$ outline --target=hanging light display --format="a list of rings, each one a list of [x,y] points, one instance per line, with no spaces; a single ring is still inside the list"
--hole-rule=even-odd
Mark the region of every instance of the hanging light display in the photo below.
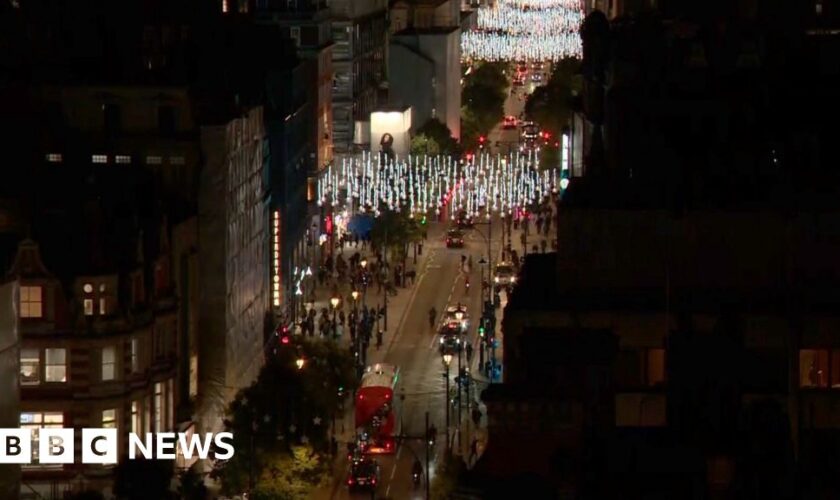
[[[489,61],[555,61],[568,57],[582,57],[582,43],[579,33],[579,29],[585,14],[583,2],[579,0],[499,0],[493,5],[479,8],[477,15],[477,29],[464,32],[462,36],[462,58],[466,61],[478,60]]]
[[[540,168],[538,152],[530,151],[526,153],[515,152],[506,156],[486,154],[474,155],[467,159],[459,161],[447,156],[411,156],[390,160],[366,153],[351,159],[344,159],[340,165],[331,166],[320,179],[317,188],[318,204],[353,213],[369,213],[377,217],[382,209],[407,211],[410,217],[431,213],[440,214],[443,207],[449,206],[451,216],[462,210],[476,217],[482,212],[487,218],[492,213],[507,213],[539,203],[556,191],[558,180],[557,168]]]

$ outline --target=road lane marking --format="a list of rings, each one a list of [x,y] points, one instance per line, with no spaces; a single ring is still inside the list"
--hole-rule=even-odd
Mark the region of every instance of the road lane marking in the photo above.
[[[431,349],[433,349],[435,344],[435,342],[438,338],[438,334],[434,334],[432,337],[429,347]]]
[[[393,479],[395,475],[397,465],[395,462],[392,468],[392,471],[390,475],[390,480],[394,480]]]
[[[390,487],[390,482],[388,486],[386,489],[386,494],[385,496],[386,498],[389,497]]]

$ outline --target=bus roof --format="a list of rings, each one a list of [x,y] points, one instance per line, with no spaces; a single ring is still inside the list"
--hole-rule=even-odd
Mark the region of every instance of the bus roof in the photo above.
[[[361,380],[360,388],[371,387],[387,387],[393,390],[396,385],[399,371],[397,367],[393,365],[382,363],[378,363],[367,368]]]

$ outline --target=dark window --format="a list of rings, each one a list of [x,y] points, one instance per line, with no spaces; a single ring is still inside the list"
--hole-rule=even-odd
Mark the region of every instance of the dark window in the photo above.
[[[107,135],[112,136],[117,135],[121,130],[121,110],[119,105],[113,104],[103,104],[104,124],[104,130]]]
[[[174,107],[166,105],[158,107],[158,124],[161,135],[170,136],[175,133],[176,120]]]
[[[314,26],[306,26],[301,28],[301,38],[300,42],[302,46],[318,46],[318,27]]]

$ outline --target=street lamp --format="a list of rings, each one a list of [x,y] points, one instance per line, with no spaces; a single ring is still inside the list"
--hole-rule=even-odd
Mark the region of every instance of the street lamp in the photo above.
[[[300,370],[304,367],[305,361],[303,357],[298,357],[300,358],[296,359],[295,363],[299,371]]]
[[[449,390],[449,383],[450,373],[449,369],[452,358],[451,354],[447,353],[443,355],[443,361],[445,368],[445,411],[446,433],[446,445],[447,455],[450,451],[450,442],[449,438],[450,426],[450,413]]]
[[[330,302],[333,308],[333,338],[335,339],[337,336],[337,317],[336,319],[337,309],[340,301],[340,297],[335,296],[330,299]]]
[[[366,306],[366,301],[365,303],[367,285],[368,283],[367,273],[366,269],[368,262],[365,258],[361,258],[360,265],[362,269],[362,282],[364,287],[363,296],[362,294],[363,306],[367,307]]]

